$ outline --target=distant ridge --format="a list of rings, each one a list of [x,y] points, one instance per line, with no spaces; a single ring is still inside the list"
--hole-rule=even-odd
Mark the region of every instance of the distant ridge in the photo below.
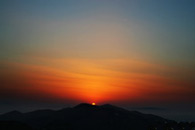
[[[115,106],[109,104],[101,105],[102,106],[88,104],[86,103],[82,103],[70,108],[64,108],[60,110],[38,110],[26,113],[22,113],[17,111],[14,111],[0,115],[0,130],[4,130],[6,124],[9,124],[6,129],[7,130],[12,130],[8,128],[8,126],[13,126],[10,121],[15,121],[15,126],[17,121],[20,124],[17,126],[21,126],[21,124],[25,124],[25,127],[30,127],[35,130],[152,130],[152,128],[157,127],[161,128],[167,124],[167,123],[172,124],[176,122],[168,120],[158,116],[149,114],[144,114],[137,111],[129,111],[125,109]],[[178,129],[173,129],[176,130]]]

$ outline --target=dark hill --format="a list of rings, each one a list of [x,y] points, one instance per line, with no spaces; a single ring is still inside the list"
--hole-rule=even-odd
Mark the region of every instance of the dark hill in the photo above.
[[[108,104],[100,106],[93,106],[89,104],[83,103],[71,108],[67,108],[56,111],[52,110],[41,110],[25,113],[21,113],[16,111],[0,115],[0,121],[8,121],[12,120],[23,123],[30,126],[35,129],[40,130],[146,130],[150,128],[152,126],[156,125],[160,126],[166,124],[164,123],[169,123],[174,122],[161,117],[149,114],[145,114],[135,111],[129,111],[119,107],[113,106]]]

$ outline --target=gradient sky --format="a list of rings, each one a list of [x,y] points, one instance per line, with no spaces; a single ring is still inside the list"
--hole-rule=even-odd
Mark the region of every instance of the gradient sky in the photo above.
[[[158,106],[162,107],[179,106],[187,106],[187,108],[195,108],[195,27],[195,0],[13,0],[0,0],[0,108],[0,112],[10,109],[23,107],[45,106],[42,104],[75,104],[81,102],[95,102],[98,104],[109,103],[118,104],[125,107],[132,106]]]

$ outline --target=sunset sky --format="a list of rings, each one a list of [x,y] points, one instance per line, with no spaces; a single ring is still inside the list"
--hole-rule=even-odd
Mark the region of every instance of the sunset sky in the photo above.
[[[57,106],[57,104],[72,105],[82,102],[101,104],[107,103],[118,104],[125,107],[134,106],[158,106],[162,107],[179,106],[187,106],[190,108],[195,108],[195,6],[195,0],[0,0],[0,112],[17,108],[27,107],[44,106],[43,104]]]

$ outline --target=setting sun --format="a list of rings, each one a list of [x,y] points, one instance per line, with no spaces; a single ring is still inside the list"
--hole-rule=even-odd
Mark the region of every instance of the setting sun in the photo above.
[[[92,105],[96,105],[96,103],[92,103]]]

